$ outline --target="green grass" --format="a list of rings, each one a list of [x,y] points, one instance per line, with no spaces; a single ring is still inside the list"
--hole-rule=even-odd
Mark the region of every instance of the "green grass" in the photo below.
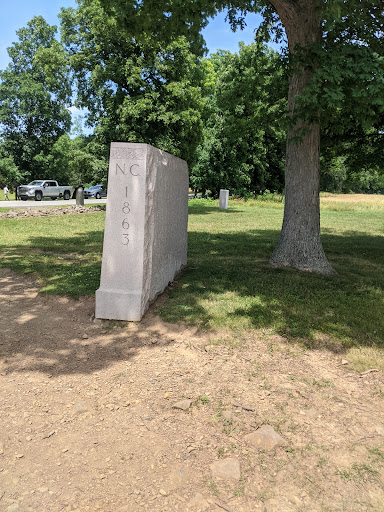
[[[283,206],[276,203],[232,202],[229,211],[219,211],[215,203],[195,200],[190,203],[189,238],[189,267],[177,287],[170,291],[170,299],[162,309],[163,318],[173,322],[183,322],[209,329],[267,329],[289,338],[300,339],[310,346],[325,345],[336,350],[355,345],[383,346],[384,336],[384,203],[379,204],[376,209],[367,210],[364,205],[351,209],[348,203],[343,211],[338,204],[336,212],[328,202],[322,213],[323,245],[331,263],[338,272],[338,276],[323,276],[286,269],[272,269],[267,262],[278,239],[283,213]]]
[[[7,219],[0,219],[0,265],[18,272],[35,274],[39,277],[42,288],[42,293],[71,296],[75,298],[84,295],[92,295],[99,286],[104,221],[105,217],[104,211],[89,214]]]
[[[247,330],[277,333],[291,340],[296,340],[308,347],[324,347],[340,352],[350,348],[354,350],[368,347],[380,352],[384,343],[384,201],[371,205],[328,201],[322,208],[322,236],[324,248],[331,263],[338,273],[336,276],[323,276],[286,269],[273,269],[267,263],[279,236],[283,214],[283,203],[264,201],[231,201],[228,211],[218,210],[218,201],[191,200],[190,205],[189,230],[189,254],[188,267],[175,286],[169,292],[169,300],[162,306],[160,313],[164,320],[197,326],[203,329],[240,333]],[[104,212],[90,214],[0,220],[0,240],[1,266],[25,273],[35,272],[40,278],[43,293],[76,296],[93,295],[99,285],[104,217]]]

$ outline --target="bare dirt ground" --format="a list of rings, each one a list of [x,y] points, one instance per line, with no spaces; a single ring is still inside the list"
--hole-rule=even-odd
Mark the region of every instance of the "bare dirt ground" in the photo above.
[[[89,299],[77,301],[39,295],[36,281],[0,269],[0,307],[1,321],[0,348],[0,510],[8,512],[51,512],[228,511],[232,512],[275,511],[384,511],[384,381],[381,372],[354,373],[339,354],[302,350],[286,343],[284,339],[255,333],[232,336],[221,333],[202,334],[193,330],[163,323],[151,309],[139,325],[93,321],[94,301]]]

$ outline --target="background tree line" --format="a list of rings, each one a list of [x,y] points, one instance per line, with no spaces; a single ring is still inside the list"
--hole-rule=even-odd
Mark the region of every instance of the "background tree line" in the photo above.
[[[190,167],[191,187],[197,191],[217,193],[220,188],[228,188],[234,193],[243,196],[263,193],[267,190],[283,192],[288,78],[289,70],[284,53],[280,54],[257,40],[252,45],[241,45],[237,53],[220,51],[205,58],[202,44],[197,45],[180,36],[165,44],[149,33],[139,40],[120,31],[115,17],[104,12],[98,0],[81,0],[77,9],[63,9],[60,18],[60,41],[56,26],[49,26],[42,17],[36,17],[17,32],[18,40],[8,50],[11,61],[7,69],[0,72],[0,182],[12,185],[38,178],[50,178],[75,185],[107,181],[109,142],[114,141],[146,142],[186,159]],[[325,191],[384,193],[383,120],[382,116],[374,125],[353,122],[338,134],[327,130],[327,122],[322,128],[321,189]],[[332,114],[344,124],[348,113],[347,79],[351,88],[357,68],[351,68],[337,95],[324,100],[337,105]],[[92,129],[92,135],[85,135],[80,122],[71,125],[70,106],[83,109],[86,126]],[[325,78],[320,76],[317,85],[324,87]],[[363,57],[356,54],[357,67]]]

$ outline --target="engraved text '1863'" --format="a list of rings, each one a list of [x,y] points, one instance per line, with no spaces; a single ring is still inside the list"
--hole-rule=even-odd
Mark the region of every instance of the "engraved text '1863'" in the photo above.
[[[130,230],[131,207],[129,203],[125,200],[122,205],[121,209],[123,216],[121,225],[122,227],[122,238],[121,242],[124,246],[128,247],[130,240]],[[125,163],[120,165],[116,162],[116,176],[119,172],[126,176],[140,176],[139,171],[139,165],[137,164],[126,165]],[[128,186],[125,186],[125,199],[129,198],[128,197]]]

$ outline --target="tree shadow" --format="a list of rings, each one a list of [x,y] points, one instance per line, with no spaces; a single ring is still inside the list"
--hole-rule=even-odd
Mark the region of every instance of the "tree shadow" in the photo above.
[[[80,233],[75,237],[64,239],[60,237],[49,236],[30,236],[27,245],[0,245],[0,251],[2,255],[0,266],[25,274],[37,274],[41,281],[41,293],[45,294],[70,296],[76,298],[83,296],[92,296],[99,286],[103,238],[103,229],[99,231],[92,231]]]
[[[2,333],[0,343],[0,374],[7,374],[18,372],[40,372],[53,376],[94,373],[118,361],[129,361],[145,347],[151,349],[160,345],[165,346],[173,342],[176,327],[168,326],[168,333],[160,335],[157,331],[156,319],[150,310],[141,326],[133,324],[128,328],[127,323],[92,321],[94,309],[94,300],[90,298],[77,302],[64,297],[51,297],[39,295],[36,283],[30,276],[22,276],[5,269],[0,269],[0,283],[1,287],[0,310],[3,318]]]
[[[225,214],[242,213],[242,211],[232,207],[227,209],[224,209],[220,210],[217,203],[217,205],[207,205],[206,202],[200,205],[198,203],[194,202],[193,207],[188,209],[188,215],[197,215],[195,214],[204,215],[208,215],[214,213],[218,213],[219,210],[222,214]]]
[[[231,329],[242,328],[270,329],[291,340],[299,340],[309,348],[325,347],[335,351],[340,351],[353,345],[384,346],[384,237],[362,234],[334,235],[328,234],[323,236],[323,245],[330,261],[339,274],[335,276],[325,276],[293,270],[269,267],[268,260],[276,243],[279,233],[273,230],[254,230],[246,233],[214,234],[190,232],[189,257],[189,268],[179,283],[179,288],[171,291],[170,300],[162,309],[162,315],[167,320],[175,322],[180,321],[207,329],[216,329],[222,321],[222,327]]]
[[[324,276],[287,269],[272,269],[267,262],[279,236],[279,230],[251,230],[243,233],[189,233],[189,266],[169,293],[169,298],[160,310],[163,319],[174,324],[190,325],[205,329],[228,328],[229,332],[238,329],[269,329],[291,340],[299,340],[309,348],[324,347],[339,352],[352,345],[384,347],[384,237],[357,233],[345,235],[324,234],[323,244],[331,263],[338,272],[337,276]],[[2,254],[1,266],[20,272],[19,276],[1,283],[2,332],[0,343],[0,357],[5,361],[1,371],[39,371],[54,375],[94,372],[120,360],[128,360],[146,345],[153,344],[147,336],[139,336],[126,329],[94,332],[90,319],[94,309],[93,298],[84,299],[77,303],[64,297],[36,296],[37,290],[29,293],[28,277],[22,274],[37,272],[43,279],[43,290],[46,294],[78,296],[84,295],[93,296],[99,284],[102,243],[102,230],[82,233],[68,240],[55,237],[30,237],[30,246],[0,246]],[[50,307],[53,300],[62,305],[54,310]],[[92,330],[88,340],[81,336]],[[160,342],[169,343],[173,337],[165,338]],[[145,319],[140,328],[146,329]]]

